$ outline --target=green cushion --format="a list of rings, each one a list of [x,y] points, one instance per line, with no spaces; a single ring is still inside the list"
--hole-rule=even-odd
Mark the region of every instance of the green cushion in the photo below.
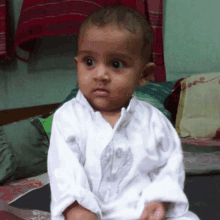
[[[141,88],[139,87],[137,87],[134,94],[136,95],[137,99],[148,102],[149,103],[158,109],[171,121],[171,113],[164,108],[163,103],[165,99],[171,92],[176,82],[177,81],[172,81],[174,82],[156,83],[152,82],[148,82],[146,86]]]
[[[51,115],[48,117],[44,119],[45,118],[38,118],[39,120],[42,124],[47,134],[49,139],[50,139],[51,133],[52,121],[54,112],[59,108],[66,102],[70,100],[75,97],[76,97],[77,94],[79,89],[77,88],[79,87],[75,88],[74,88],[66,98],[61,104],[61,105],[57,107],[57,108],[52,111],[52,115]]]
[[[39,118],[39,119],[43,126],[45,131],[46,131],[48,137],[50,140],[51,132],[52,122],[53,118],[53,114],[47,118],[43,119],[44,118]]]
[[[79,89],[77,88],[79,87],[75,88],[74,88],[66,98],[61,104],[61,105],[57,107],[57,108],[52,111],[52,115],[51,115],[48,117],[44,119],[43,118],[39,118],[39,119],[43,126],[45,131],[46,131],[47,134],[49,139],[50,139],[51,131],[52,121],[53,117],[53,113],[59,108],[66,102],[70,100],[75,97],[76,97],[77,94]]]
[[[145,87],[141,88],[137,87],[134,94],[135,94],[138,99],[141,100],[145,101],[151,104],[161,111],[170,121],[171,119],[171,114],[164,108],[163,103],[165,99],[171,92],[176,82],[177,81],[160,83],[149,82]],[[44,127],[45,130],[49,138],[50,138],[52,122],[53,117],[53,113],[65,103],[73,98],[77,95],[79,89],[76,86],[70,93],[66,98],[61,104],[61,105],[52,111],[52,115],[46,119],[40,118],[39,119]]]
[[[31,177],[39,175],[43,173],[47,172],[47,155],[49,144],[49,140],[45,132],[44,128],[38,119],[28,119],[16,123],[5,125],[0,127],[0,184],[5,184],[13,181]]]

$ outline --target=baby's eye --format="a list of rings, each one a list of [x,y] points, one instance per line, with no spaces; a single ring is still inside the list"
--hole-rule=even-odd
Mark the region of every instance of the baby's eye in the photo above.
[[[125,67],[125,63],[121,61],[117,60],[112,62],[112,66],[117,69],[118,68],[120,68],[120,62],[123,66],[121,68]]]
[[[90,58],[87,57],[82,60],[86,63],[87,66],[92,66],[92,64],[93,60]]]
[[[122,61],[116,60],[111,63],[114,68],[116,69],[120,68],[124,68],[126,64]],[[83,60],[84,63],[86,63],[86,65],[90,67],[94,65],[94,60],[93,59],[89,57],[85,57]],[[121,63],[121,67],[120,65]]]

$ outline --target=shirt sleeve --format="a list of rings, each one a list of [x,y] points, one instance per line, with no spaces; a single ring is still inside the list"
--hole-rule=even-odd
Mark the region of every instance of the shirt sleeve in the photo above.
[[[144,204],[151,201],[172,202],[166,214],[166,217],[179,217],[186,213],[189,207],[188,200],[183,190],[184,186],[185,174],[183,159],[183,155],[180,138],[171,123],[165,117],[160,111],[159,116],[153,121],[154,133],[157,139],[157,151],[160,156],[160,160],[164,161],[162,166],[156,168],[149,173],[150,178],[151,182],[144,190],[142,194],[144,202]]]
[[[79,132],[77,131],[78,123],[71,118],[65,120],[63,119],[68,117],[61,116],[55,113],[53,118],[51,135],[47,161],[51,192],[51,220],[64,220],[63,211],[75,201],[77,201],[80,205],[94,213],[100,220],[102,216],[98,198],[91,192],[88,180],[84,169],[83,168],[82,158],[84,157],[82,152],[84,151],[80,149]],[[75,122],[75,126],[71,125]]]

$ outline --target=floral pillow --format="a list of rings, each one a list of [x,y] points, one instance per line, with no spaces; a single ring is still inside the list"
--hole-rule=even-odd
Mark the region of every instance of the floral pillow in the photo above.
[[[176,121],[176,129],[180,137],[184,137],[200,139],[208,139],[219,138],[220,118],[220,73],[201,73],[203,74],[194,75],[185,79],[181,81],[181,90],[179,103]]]

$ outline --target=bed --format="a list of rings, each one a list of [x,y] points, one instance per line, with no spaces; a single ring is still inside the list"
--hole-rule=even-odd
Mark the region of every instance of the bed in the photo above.
[[[186,172],[185,186],[184,190],[189,200],[190,210],[194,212],[199,216],[201,220],[216,220],[220,219],[220,212],[219,208],[220,200],[220,140],[213,140],[199,141],[196,139],[181,138],[182,145],[184,153],[184,160]],[[14,179],[8,179],[8,182],[0,185],[0,219],[39,219],[50,219],[50,192],[49,179],[46,170],[46,156],[45,154],[43,166],[43,169],[39,168],[37,172],[30,172],[27,177],[19,175]],[[50,138],[50,127],[48,130],[44,128],[44,132],[40,127],[39,118],[41,118],[41,122],[50,118],[56,109],[60,107],[63,103],[69,100],[76,95],[78,89],[73,89],[66,99],[61,103],[17,109],[7,110],[0,111],[0,117],[1,119],[0,126],[9,129],[9,126],[13,127],[23,123],[23,128],[25,124],[24,121],[26,121],[26,126],[33,125],[41,136],[45,132]],[[169,92],[163,95],[165,97],[158,96],[163,100],[171,90],[175,83],[171,83],[169,86]],[[48,139],[44,138],[45,147],[48,147]],[[142,98],[143,98],[146,91],[141,90]],[[156,85],[148,85],[148,89],[153,90],[151,87]],[[160,110],[160,105],[157,106]],[[23,139],[27,137],[24,135]]]

